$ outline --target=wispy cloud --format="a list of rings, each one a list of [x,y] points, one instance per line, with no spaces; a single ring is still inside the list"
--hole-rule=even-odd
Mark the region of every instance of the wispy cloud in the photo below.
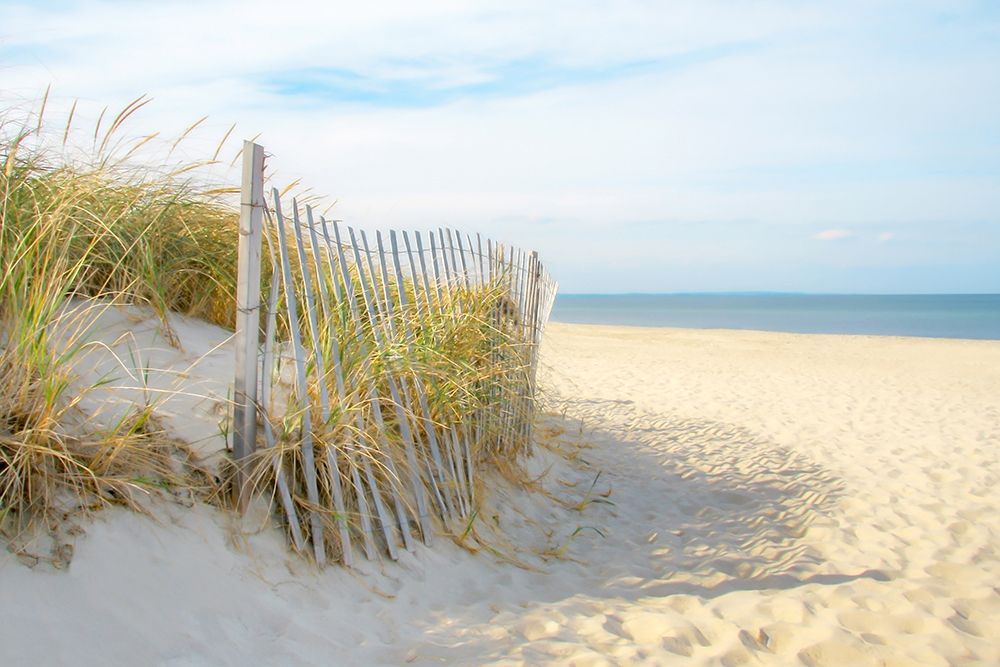
[[[895,234],[892,232],[881,232],[877,238],[879,242],[887,242],[891,241],[895,238]]]
[[[104,103],[114,108],[146,92],[156,100],[128,123],[130,133],[178,132],[204,113],[207,151],[235,120],[237,139],[261,133],[275,169],[338,199],[337,216],[364,225],[425,226],[450,224],[541,249],[568,291],[587,291],[612,282],[617,289],[848,289],[841,266],[866,261],[866,289],[880,289],[876,276],[892,274],[890,262],[907,263],[883,289],[897,291],[927,275],[921,290],[952,275],[969,275],[962,290],[1000,290],[1000,73],[1000,5],[985,3],[950,7],[944,22],[938,0],[900,4],[850,0],[834,5],[777,0],[762,6],[707,0],[597,3],[479,2],[414,3],[403,0],[351,4],[284,0],[281,21],[261,20],[275,10],[268,0],[236,0],[123,3],[110,0],[13,1],[0,9],[0,101],[34,99],[53,83],[48,116],[54,121],[79,96],[75,125],[92,127]],[[947,263],[984,267],[971,273],[939,269]],[[872,243],[835,243],[847,231]],[[547,220],[548,224],[514,224],[512,220]],[[663,267],[668,253],[677,271]]]
[[[759,46],[750,41],[707,47],[660,57],[582,66],[563,64],[548,54],[475,64],[465,62],[457,68],[454,62],[431,59],[415,59],[391,63],[372,72],[328,67],[310,67],[280,71],[262,77],[260,81],[267,90],[282,96],[292,96],[318,104],[349,103],[385,107],[425,107],[439,105],[465,98],[517,97],[569,86],[583,86],[625,79],[646,74],[688,68],[751,51]]]
[[[466,70],[458,80],[453,79],[449,70],[416,61],[410,63],[404,75],[366,75],[357,71],[314,67],[282,71],[264,76],[260,81],[266,90],[278,95],[293,97],[314,104],[347,103],[387,108],[400,107],[431,107],[466,98],[516,97],[564,86],[583,85],[623,78],[651,71],[659,65],[654,61],[636,61],[597,69],[561,67],[540,57],[492,64]]]
[[[828,229],[817,233],[814,237],[815,239],[823,241],[832,241],[844,239],[854,236],[852,231],[845,229]]]

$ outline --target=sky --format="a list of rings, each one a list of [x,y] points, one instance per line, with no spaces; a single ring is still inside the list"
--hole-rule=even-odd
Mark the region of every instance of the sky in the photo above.
[[[105,104],[114,110],[145,93],[154,99],[130,120],[126,131],[174,136],[205,114],[209,117],[182,147],[193,158],[209,155],[231,124],[237,123],[229,149],[258,134],[276,182],[298,180],[334,204],[329,215],[364,228],[428,229],[447,226],[536,250],[565,293],[764,291],[867,293],[1000,292],[1000,2],[711,2],[363,2],[143,2],[0,0],[0,101],[6,107],[36,104],[50,85],[49,122],[79,100],[76,125],[92,124]],[[213,175],[237,184],[236,170]]]

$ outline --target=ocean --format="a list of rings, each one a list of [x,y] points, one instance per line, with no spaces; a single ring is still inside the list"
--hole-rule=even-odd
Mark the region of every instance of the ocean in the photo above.
[[[550,319],[560,322],[640,326],[741,329],[803,333],[883,335],[1000,340],[1000,294],[968,295],[817,295],[795,294],[658,294],[580,295],[558,295]]]

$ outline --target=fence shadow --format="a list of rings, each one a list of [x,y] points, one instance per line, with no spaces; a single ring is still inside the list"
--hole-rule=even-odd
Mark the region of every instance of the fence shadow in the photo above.
[[[575,401],[573,417],[544,417],[550,426],[590,441],[589,466],[606,470],[607,480],[618,487],[614,494],[619,505],[608,510],[624,521],[619,528],[612,520],[608,529],[624,538],[645,543],[650,566],[647,574],[656,583],[645,587],[645,594],[692,592],[708,596],[749,587],[758,588],[798,582],[813,573],[823,558],[801,538],[815,521],[830,516],[844,488],[841,480],[817,463],[743,427],[706,420],[683,420],[642,413],[629,402]],[[670,581],[683,573],[684,585]]]
[[[578,453],[574,493],[580,497],[598,470],[602,473],[592,493],[611,491],[606,503],[591,503],[583,511],[567,510],[564,525],[590,525],[601,529],[603,537],[590,530],[570,545],[563,561],[547,561],[544,574],[524,575],[533,579],[525,599],[505,598],[503,606],[511,610],[463,636],[464,647],[485,660],[509,655],[509,638],[500,640],[489,629],[498,621],[517,626],[516,617],[533,609],[553,607],[564,617],[588,608],[592,611],[683,594],[709,600],[735,591],[778,590],[810,585],[837,585],[860,579],[887,581],[890,575],[877,569],[831,573],[808,530],[814,523],[835,521],[835,508],[845,484],[819,464],[743,427],[704,420],[681,420],[639,412],[631,402],[574,401],[568,416],[546,415],[540,419],[538,434],[556,451]],[[554,493],[568,474],[564,468],[547,486]],[[446,638],[430,628],[427,638],[431,647]]]

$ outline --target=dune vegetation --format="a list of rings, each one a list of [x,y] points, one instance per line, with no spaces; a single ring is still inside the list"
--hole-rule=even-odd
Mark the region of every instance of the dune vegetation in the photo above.
[[[153,478],[168,484],[186,483],[171,461],[170,449],[177,445],[157,426],[152,405],[140,406],[114,425],[92,426],[78,408],[82,393],[73,384],[72,363],[96,342],[83,337],[82,310],[66,308],[73,299],[88,299],[101,308],[116,304],[145,304],[164,316],[170,311],[185,312],[220,324],[231,321],[235,252],[229,239],[236,228],[236,214],[207,191],[195,187],[183,167],[167,173],[129,161],[129,151],[114,139],[128,117],[145,103],[137,99],[103,128],[98,123],[90,152],[81,153],[72,146],[72,113],[61,133],[47,132],[40,113],[25,118],[7,112],[0,125],[0,362],[0,480],[0,530],[14,538],[38,520],[52,521],[67,511],[99,507],[111,503],[131,504],[138,486]]]
[[[160,317],[167,341],[178,344],[169,328],[167,313],[180,313],[231,329],[234,324],[238,211],[232,200],[233,187],[209,187],[199,180],[202,167],[217,162],[225,142],[205,161],[181,164],[140,162],[134,156],[151,138],[123,139],[126,122],[148,101],[140,98],[79,140],[71,116],[54,131],[41,121],[45,110],[24,117],[8,112],[0,124],[0,351],[0,529],[9,541],[70,514],[120,503],[140,510],[149,489],[184,487],[225,505],[229,469],[204,470],[185,446],[157,422],[155,397],[110,424],[92,424],[79,405],[88,388],[75,383],[74,364],[91,347],[107,343],[92,337],[83,321],[94,311],[129,304],[151,309]],[[526,344],[508,313],[510,275],[493,271],[477,285],[456,286],[451,290],[424,290],[410,279],[393,281],[373,269],[366,279],[399,305],[391,315],[351,317],[348,293],[360,304],[366,267],[349,262],[339,274],[332,258],[308,258],[327,272],[312,275],[310,289],[318,295],[341,294],[315,305],[316,327],[302,327],[305,347],[313,351],[306,396],[283,380],[289,372],[282,353],[289,344],[287,291],[271,290],[276,235],[271,231],[265,253],[261,290],[270,301],[277,350],[271,370],[278,410],[269,410],[253,466],[254,482],[263,497],[278,498],[277,475],[290,479],[291,501],[300,513],[318,517],[318,523],[301,522],[303,532],[326,524],[331,534],[349,534],[372,543],[357,480],[368,476],[368,499],[396,499],[398,512],[413,513],[420,491],[406,481],[415,475],[444,511],[442,479],[424,470],[425,458],[406,457],[402,434],[407,427],[425,442],[432,431],[456,426],[468,441],[468,469],[490,464],[509,469],[527,447],[526,429],[510,429],[511,413],[529,414],[532,406]],[[306,430],[318,451],[319,495],[306,498],[301,444]],[[467,506],[460,516],[442,511],[434,529],[465,540],[476,511]],[[336,482],[355,491],[345,502],[334,502]],[[376,404],[399,406],[406,408],[375,419]],[[300,277],[291,290],[302,300],[306,286]],[[469,427],[468,415],[495,414]],[[465,480],[470,500],[479,477]],[[321,409],[320,396],[332,396],[329,410]],[[343,558],[335,543],[328,547],[332,556]],[[404,396],[391,395],[397,382]]]

